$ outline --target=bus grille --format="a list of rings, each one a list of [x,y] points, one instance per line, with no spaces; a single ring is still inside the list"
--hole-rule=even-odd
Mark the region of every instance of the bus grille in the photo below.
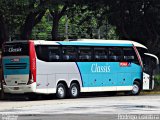
[[[5,68],[8,69],[26,69],[27,65],[27,63],[7,63],[9,64],[5,64]]]

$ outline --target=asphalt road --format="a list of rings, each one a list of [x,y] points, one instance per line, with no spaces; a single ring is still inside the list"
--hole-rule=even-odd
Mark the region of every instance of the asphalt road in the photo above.
[[[56,100],[58,99],[46,100],[27,101],[25,100],[6,100],[0,101],[0,115],[1,113],[0,119],[5,120],[8,118],[7,120],[40,120],[54,120],[52,119],[59,120],[112,120],[155,120],[160,119],[160,95],[151,95],[129,96],[113,96],[113,97],[102,95],[97,96],[96,94],[96,96],[92,96],[86,97],[86,96],[76,99],[70,99]]]

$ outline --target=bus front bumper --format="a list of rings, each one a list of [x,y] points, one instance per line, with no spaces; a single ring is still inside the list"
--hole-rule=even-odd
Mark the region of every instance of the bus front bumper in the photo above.
[[[16,94],[21,94],[28,93],[32,93],[36,92],[36,83],[35,82],[29,85],[25,85],[13,86],[9,86],[3,85],[4,94],[5,93],[9,93],[13,94],[11,93]]]

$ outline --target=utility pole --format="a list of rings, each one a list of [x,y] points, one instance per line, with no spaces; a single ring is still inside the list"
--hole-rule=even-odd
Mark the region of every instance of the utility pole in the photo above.
[[[65,16],[66,20],[65,27],[65,37],[67,41],[68,39],[68,18],[66,14],[66,18]]]
[[[100,26],[98,29],[98,39],[101,39],[101,35]]]

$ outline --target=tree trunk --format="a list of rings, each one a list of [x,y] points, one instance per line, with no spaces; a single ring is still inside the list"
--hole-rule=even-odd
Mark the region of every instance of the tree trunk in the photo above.
[[[32,32],[32,28],[33,28],[29,23],[25,23],[25,24],[22,29],[22,31],[20,37],[21,40],[29,40]]]
[[[24,24],[25,25],[22,25],[21,29],[21,33],[20,38],[23,40],[27,40],[31,39],[31,36],[32,30],[34,27],[36,25],[40,22],[45,13],[47,9],[46,8],[42,9],[47,3],[47,1],[45,0],[40,0],[40,4],[35,8],[34,7],[35,2],[29,6],[33,9],[27,16]]]
[[[10,40],[9,39],[8,29],[7,24],[6,24],[2,15],[0,15],[0,29],[1,27],[0,32],[0,49],[1,47],[3,42]]]
[[[22,27],[21,29],[21,33],[20,38],[23,40],[27,40],[31,39],[32,30],[34,27],[36,25],[40,22],[46,11],[45,9],[44,11],[36,13],[34,13],[30,12],[27,17],[25,21],[25,23]]]
[[[61,18],[65,13],[67,9],[67,5],[64,5],[61,11],[58,11],[57,9],[54,11],[53,12],[50,8],[50,14],[52,15],[53,19],[52,32],[51,31],[52,36],[52,40],[55,41],[59,40],[58,39],[58,33],[59,21]]]
[[[58,29],[59,23],[59,19],[60,18],[56,17],[54,18],[53,19],[52,30],[51,35],[52,33],[52,39],[53,41],[57,41],[58,39]]]

